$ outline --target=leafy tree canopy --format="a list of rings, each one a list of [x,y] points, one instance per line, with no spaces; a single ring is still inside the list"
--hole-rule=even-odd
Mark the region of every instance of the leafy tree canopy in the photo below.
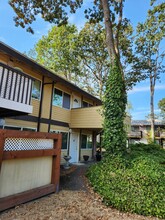
[[[78,45],[78,32],[76,26],[67,24],[59,27],[55,26],[51,28],[47,35],[42,37],[36,44],[34,49],[36,53],[36,57],[35,58],[37,61],[57,74],[61,75],[67,79],[75,82],[75,78],[81,73],[80,68],[79,54],[79,50],[77,49]]]
[[[154,96],[156,80],[160,78],[160,74],[165,72],[165,67],[163,63],[163,62],[165,55],[165,47],[163,46],[163,42],[165,39],[165,24],[164,20],[165,16],[165,3],[164,3],[157,5],[153,4],[157,1],[151,1],[152,8],[148,11],[148,15],[146,21],[143,23],[139,23],[137,27],[136,48],[136,53],[140,56],[139,63],[136,64],[136,66],[141,72],[141,76],[144,76],[144,78],[149,78],[150,84],[150,107],[151,125],[151,129],[152,141],[154,141],[154,122],[155,118],[154,113]]]
[[[161,99],[158,103],[158,107],[159,107],[161,111],[161,115],[164,120],[165,118],[165,98]]]

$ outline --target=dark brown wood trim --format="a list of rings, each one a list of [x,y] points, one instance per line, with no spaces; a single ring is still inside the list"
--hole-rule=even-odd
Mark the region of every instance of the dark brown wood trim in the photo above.
[[[27,150],[11,151],[4,151],[2,160],[18,159],[23,158],[32,158],[37,157],[52,156],[56,156],[58,152],[57,149],[47,149],[45,150]]]
[[[0,198],[0,211],[6,210],[7,209],[21,204],[37,198],[47,195],[51,193],[55,192],[55,188],[54,184],[49,184],[47,185],[30,190],[20,193],[11,196],[3,197],[5,198]]]
[[[42,78],[41,94],[40,101],[39,110],[38,119],[37,130],[39,133],[40,129],[41,118],[42,110],[43,97],[44,89],[44,75]]]
[[[42,118],[40,119],[40,123],[48,124],[50,123],[52,125],[56,125],[64,127],[68,127],[69,129],[69,123],[64,122],[50,119]],[[10,117],[11,119],[20,120],[35,122],[38,122],[38,117],[29,115],[23,115],[21,116],[16,116]]]
[[[53,105],[53,98],[54,88],[54,84],[55,84],[53,80],[52,86],[51,95],[50,106],[49,119],[51,122],[52,113],[53,107],[52,103]],[[50,127],[51,123],[49,123],[48,126],[48,132],[50,132]]]
[[[55,120],[51,120],[43,118],[41,118],[41,123],[49,124],[50,123],[52,125],[56,125],[64,127],[68,127],[69,129],[69,123],[64,122]]]
[[[33,122],[38,122],[38,117],[29,115],[23,115],[19,116],[15,116],[9,117],[9,118],[17,120],[21,120]]]

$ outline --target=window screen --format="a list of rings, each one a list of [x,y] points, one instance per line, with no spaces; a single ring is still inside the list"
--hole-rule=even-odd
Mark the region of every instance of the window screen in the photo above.
[[[35,80],[34,82],[33,80],[32,93],[32,98],[34,98],[40,100],[41,86],[41,82],[39,80]]]
[[[53,101],[53,105],[62,107],[62,91],[58,90],[59,89],[54,89]]]
[[[70,109],[70,95],[66,93],[64,93],[63,96],[63,108]]]

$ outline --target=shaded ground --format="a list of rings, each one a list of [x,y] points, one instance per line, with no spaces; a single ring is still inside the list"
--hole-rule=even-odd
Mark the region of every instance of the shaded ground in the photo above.
[[[47,220],[51,219],[60,220],[150,220],[157,220],[158,218],[145,217],[138,215],[119,212],[118,210],[107,207],[102,204],[101,199],[98,195],[94,193],[88,185],[88,180],[83,176],[88,166],[88,165],[74,166],[71,171],[63,171],[61,177],[60,192],[57,194],[52,194],[28,203],[19,206],[1,213],[0,216],[0,220]]]

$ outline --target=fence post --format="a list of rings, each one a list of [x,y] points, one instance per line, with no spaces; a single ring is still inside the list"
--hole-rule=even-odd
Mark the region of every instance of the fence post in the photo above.
[[[57,153],[54,157],[53,155],[52,168],[52,174],[51,183],[54,184],[55,190],[55,192],[58,192],[59,190],[60,173],[60,166],[61,152],[62,136],[63,135],[59,134],[57,135],[57,139],[54,140],[54,150],[55,148]]]

